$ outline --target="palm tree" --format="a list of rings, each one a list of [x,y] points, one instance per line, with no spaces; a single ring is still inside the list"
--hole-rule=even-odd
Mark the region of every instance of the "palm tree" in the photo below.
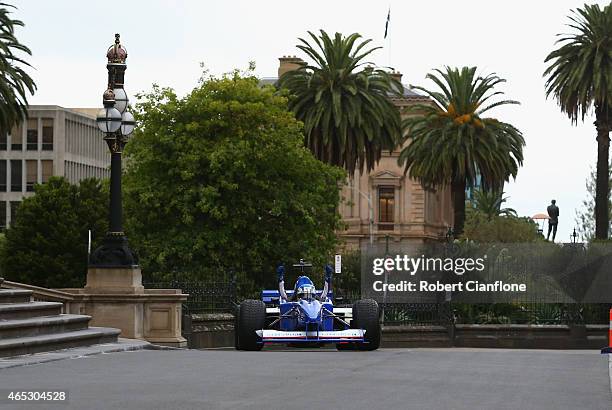
[[[441,91],[431,91],[422,87],[413,87],[424,92],[434,100],[435,104],[421,104],[410,107],[413,114],[405,119],[404,126],[408,140],[399,157],[399,165],[405,165],[405,172],[426,186],[450,185],[453,199],[455,234],[462,234],[465,218],[465,188],[474,185],[477,174],[481,175],[483,189],[500,189],[510,176],[515,177],[523,160],[522,148],[526,144],[520,131],[513,126],[493,118],[483,117],[486,112],[501,105],[519,103],[511,100],[502,100],[487,103],[491,98],[504,93],[493,90],[495,86],[506,81],[493,74],[484,77],[476,76],[476,67],[451,68],[447,66],[444,71],[437,69],[426,77],[434,82]]]
[[[610,189],[608,175],[609,150],[610,142],[609,135],[612,119],[612,6],[607,4],[602,11],[598,5],[585,5],[583,9],[574,10],[569,18],[572,22],[567,25],[576,31],[572,34],[561,34],[557,43],[562,45],[546,57],[545,62],[551,62],[543,75],[548,77],[546,84],[546,94],[554,96],[562,111],[576,124],[580,115],[582,122],[594,106],[598,148],[595,209],[595,238],[600,239],[607,239],[609,222],[608,197]]]
[[[496,216],[517,216],[516,211],[512,208],[502,208],[502,205],[506,202],[508,198],[503,196],[504,192],[491,190],[489,191],[479,189],[473,191],[473,199],[471,203],[473,209],[487,216],[488,220]]]
[[[23,21],[11,19],[9,8],[15,7],[5,3],[0,3],[0,133],[8,134],[13,126],[23,121],[27,116],[27,93],[32,95],[36,89],[36,85],[30,76],[24,71],[23,66],[31,66],[20,57],[19,53],[31,55],[29,48],[19,42],[15,36],[14,30],[16,26],[24,26]]]
[[[401,84],[383,70],[375,68],[364,59],[379,47],[365,49],[371,40],[358,41],[361,37],[357,32],[346,37],[337,32],[333,39],[322,29],[319,37],[308,31],[314,45],[301,38],[298,47],[314,61],[314,65],[309,64],[283,74],[279,80],[279,86],[290,91],[289,107],[304,124],[305,144],[320,161],[345,168],[352,176],[356,168],[371,170],[381,157],[382,150],[391,150],[396,147],[401,136],[401,122],[398,110],[389,99],[390,94],[402,92]]]

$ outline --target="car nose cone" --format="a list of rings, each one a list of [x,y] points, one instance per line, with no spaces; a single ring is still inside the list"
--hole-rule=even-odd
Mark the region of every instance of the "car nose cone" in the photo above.
[[[307,320],[310,322],[318,321],[320,316],[321,306],[320,302],[316,300],[309,301],[301,300],[300,302],[300,306],[305,315]]]

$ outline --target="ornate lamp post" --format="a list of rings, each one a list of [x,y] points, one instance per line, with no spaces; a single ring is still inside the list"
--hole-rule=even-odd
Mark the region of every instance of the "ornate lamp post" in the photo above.
[[[575,228],[574,227],[573,232],[570,236],[571,241],[574,246],[577,242],[577,239],[578,235]]]
[[[115,42],[107,51],[108,86],[103,95],[103,103],[104,107],[99,113],[96,120],[99,128],[105,134],[104,138],[111,152],[111,173],[110,190],[109,229],[102,245],[91,254],[89,264],[93,267],[106,267],[110,268],[133,267],[137,266],[138,262],[136,255],[130,250],[122,225],[122,192],[121,188],[122,152],[128,140],[129,135],[134,131],[135,123],[133,115],[128,111],[128,99],[124,87],[124,76],[126,68],[127,51],[120,43],[120,35],[115,33]]]

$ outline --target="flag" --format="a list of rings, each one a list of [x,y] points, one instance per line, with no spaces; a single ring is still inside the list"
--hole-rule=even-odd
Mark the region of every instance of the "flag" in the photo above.
[[[388,13],[386,21],[385,28],[384,39],[386,39],[388,34],[388,27],[390,19],[390,6],[388,12]]]

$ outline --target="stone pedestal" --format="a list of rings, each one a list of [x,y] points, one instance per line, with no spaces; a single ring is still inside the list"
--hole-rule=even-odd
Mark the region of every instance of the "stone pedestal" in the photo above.
[[[147,340],[152,343],[178,347],[186,347],[187,341],[181,334],[182,303],[187,299],[187,295],[176,289],[143,289],[141,272],[138,267],[126,268],[101,268],[93,267],[88,270],[86,286],[82,289],[61,289],[74,295],[74,299],[71,303],[69,313],[80,314],[86,314],[92,316],[91,325],[117,328],[121,330],[121,337]]]
[[[140,294],[144,293],[144,288],[142,284],[142,277],[140,268],[136,267],[132,268],[89,268],[88,270],[85,291],[89,293],[102,294]]]

